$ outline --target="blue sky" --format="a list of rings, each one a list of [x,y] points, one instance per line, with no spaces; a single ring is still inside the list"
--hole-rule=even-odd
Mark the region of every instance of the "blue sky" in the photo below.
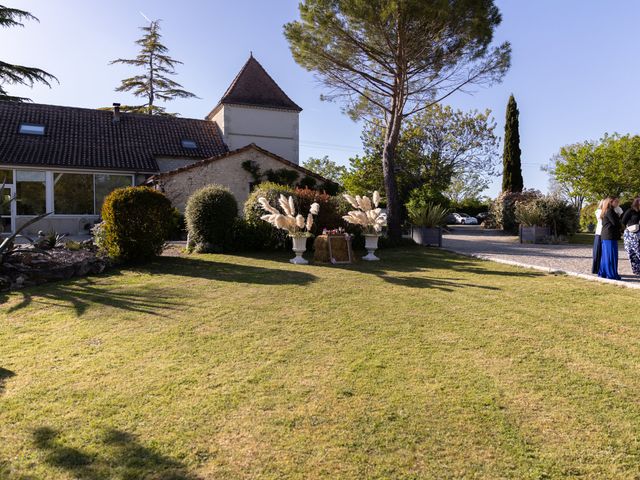
[[[322,86],[294,62],[282,33],[282,25],[297,17],[297,0],[211,0],[207,1],[131,0],[113,0],[102,2],[71,0],[6,0],[9,6],[26,9],[40,18],[40,23],[29,22],[24,29],[0,29],[0,58],[6,61],[41,67],[58,76],[60,84],[51,89],[40,86],[30,89],[11,87],[9,93],[28,96],[36,102],[87,107],[107,106],[114,102],[129,103],[134,101],[125,94],[113,92],[120,80],[133,72],[127,66],[107,66],[110,59],[135,56],[138,27],[145,22],[139,11],[151,18],[161,18],[165,43],[175,58],[184,62],[177,79],[201,99],[175,101],[167,107],[186,117],[203,118],[216,103],[251,51],[295,102],[303,107],[300,126],[301,158],[327,155],[337,162],[347,164],[348,158],[360,152],[360,126],[343,115],[339,105],[319,101]],[[637,25],[640,20],[640,2],[632,0],[535,0],[497,0],[504,19],[496,34],[496,42],[511,41],[513,48],[512,67],[501,85],[476,90],[473,95],[459,94],[447,100],[452,106],[465,109],[492,109],[502,137],[504,110],[509,94],[513,92],[519,103],[525,186],[546,190],[548,183],[547,175],[539,170],[561,146],[581,140],[599,138],[604,132],[638,133],[640,93],[636,87],[640,73],[637,51]],[[500,186],[498,178],[488,193],[494,195]]]

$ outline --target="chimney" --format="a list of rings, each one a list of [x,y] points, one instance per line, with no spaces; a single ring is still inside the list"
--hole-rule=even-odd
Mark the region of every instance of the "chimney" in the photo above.
[[[113,103],[113,124],[118,124],[120,121],[120,108],[121,104],[119,103]]]

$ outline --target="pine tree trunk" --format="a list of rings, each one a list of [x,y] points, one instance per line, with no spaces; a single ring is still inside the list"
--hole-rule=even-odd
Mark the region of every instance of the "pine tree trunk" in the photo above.
[[[385,190],[387,201],[387,222],[389,239],[393,242],[399,242],[402,234],[401,227],[400,208],[395,169],[395,160],[396,150],[399,138],[400,128],[400,121],[397,115],[392,115],[386,130],[382,161]]]

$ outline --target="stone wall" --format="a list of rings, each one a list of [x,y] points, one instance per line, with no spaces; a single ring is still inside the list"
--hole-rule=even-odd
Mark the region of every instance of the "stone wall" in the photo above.
[[[251,160],[257,163],[263,173],[270,169],[276,170],[286,168],[299,172],[300,178],[304,177],[303,173],[253,148],[249,148],[238,153],[182,171],[159,177],[157,186],[171,201],[174,206],[183,212],[188,198],[195,191],[204,186],[211,184],[220,184],[229,188],[237,200],[240,212],[250,192],[250,183],[254,181],[253,177],[242,168],[242,163],[247,160]]]

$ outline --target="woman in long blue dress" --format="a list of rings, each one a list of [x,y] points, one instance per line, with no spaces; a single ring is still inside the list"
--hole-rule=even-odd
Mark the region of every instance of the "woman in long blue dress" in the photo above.
[[[621,237],[622,225],[619,217],[615,210],[619,204],[619,199],[616,197],[609,197],[604,201],[601,214],[602,224],[601,240],[602,246],[600,268],[598,273],[599,277],[617,280],[622,279],[618,273],[618,242]]]

